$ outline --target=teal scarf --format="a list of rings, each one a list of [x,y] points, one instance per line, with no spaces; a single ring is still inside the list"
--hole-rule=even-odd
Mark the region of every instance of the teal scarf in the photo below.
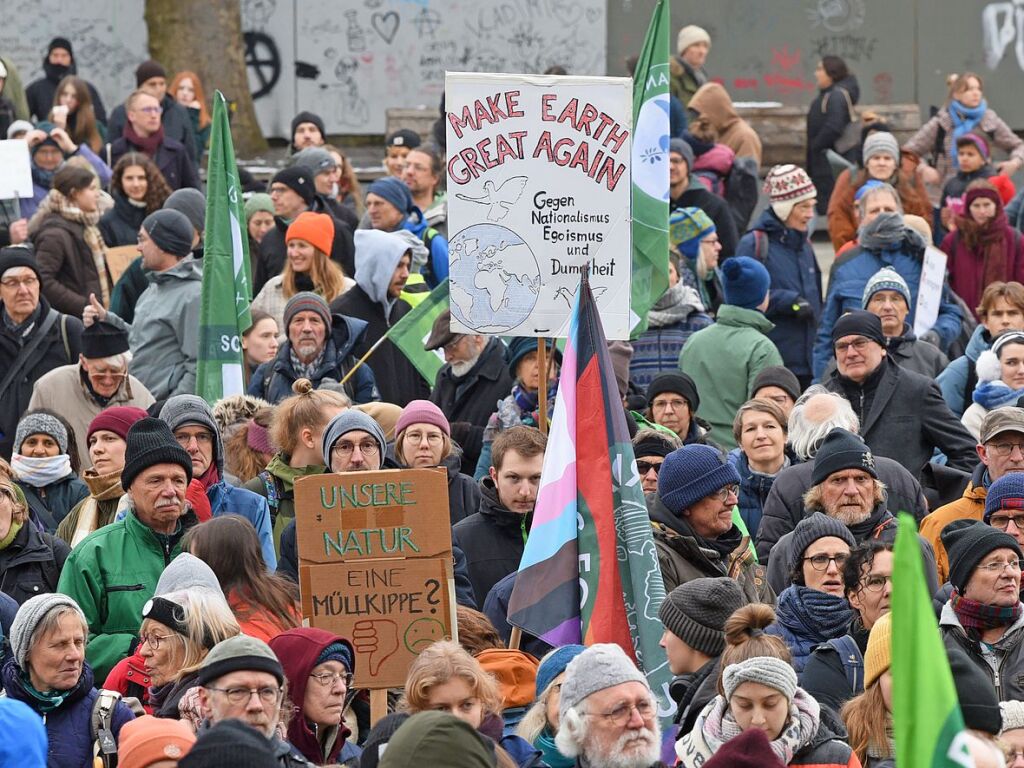
[[[34,709],[44,715],[48,714],[57,709],[63,704],[72,691],[50,691],[45,693],[37,691],[33,686],[27,673],[22,672],[21,679],[25,689],[32,698],[34,703]]]
[[[551,768],[573,768],[575,761],[573,758],[569,758],[561,754],[556,747],[554,737],[545,728],[533,742],[533,746],[537,749],[541,750],[543,754],[542,760]]]

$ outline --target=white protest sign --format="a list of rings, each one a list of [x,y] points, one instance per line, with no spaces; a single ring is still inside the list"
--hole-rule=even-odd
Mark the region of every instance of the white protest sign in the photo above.
[[[33,191],[29,150],[27,143],[23,140],[2,140],[0,144],[0,199],[23,198],[32,197]]]
[[[630,330],[631,224],[630,217],[631,183],[632,82],[629,78],[446,73],[448,226],[449,238],[451,327],[454,332],[490,335],[565,337],[583,267],[589,268],[590,282],[608,339],[628,339]]]
[[[924,255],[914,319],[914,333],[919,338],[933,328],[937,319],[941,302],[946,272],[947,255],[942,251],[932,246],[927,246]]]

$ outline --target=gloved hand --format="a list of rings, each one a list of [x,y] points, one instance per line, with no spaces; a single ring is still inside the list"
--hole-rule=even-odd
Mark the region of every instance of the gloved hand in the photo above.
[[[794,317],[804,319],[813,318],[813,309],[809,302],[804,297],[798,297],[789,307]]]
[[[941,349],[941,339],[934,329],[928,331],[920,337],[920,340],[927,342],[933,345],[938,349]]]

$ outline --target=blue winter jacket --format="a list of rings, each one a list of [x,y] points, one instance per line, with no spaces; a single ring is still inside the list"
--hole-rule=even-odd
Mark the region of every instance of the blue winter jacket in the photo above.
[[[93,768],[93,739],[91,733],[91,721],[93,705],[98,693],[94,687],[94,676],[91,668],[86,662],[78,682],[61,705],[45,715],[37,709],[39,703],[26,688],[21,669],[13,658],[4,663],[2,673],[3,687],[8,697],[23,702],[43,717],[48,739],[48,768]],[[111,727],[115,741],[119,741],[119,733],[124,724],[134,719],[134,715],[124,703],[118,701],[113,712]]]
[[[429,260],[431,272],[431,278],[427,283],[432,289],[449,276],[449,247],[447,239],[439,233],[430,240],[430,249]],[[429,224],[423,215],[419,213],[419,218],[408,217],[403,221],[401,228],[409,231],[422,240]]]
[[[233,486],[222,480],[208,487],[207,492],[213,517],[229,514],[241,515],[252,523],[258,535],[264,560],[269,571],[276,571],[277,563],[269,507],[266,499],[262,496],[242,488]]]
[[[364,320],[335,313],[332,317],[332,331],[322,362],[311,378],[313,388],[318,388],[324,378],[329,378],[338,383],[355,363],[353,350],[362,340],[369,324]],[[291,341],[282,345],[274,359],[260,365],[254,373],[248,386],[247,393],[275,404],[292,395],[292,386],[299,377],[291,363]],[[378,400],[379,396],[374,375],[369,364],[362,364],[346,384],[346,390],[354,403],[361,404]]]
[[[728,461],[737,471],[740,477],[738,500],[738,511],[749,533],[752,541],[756,539],[757,532],[763,513],[764,504],[771,490],[775,477],[753,471],[749,466],[747,458],[740,448],[735,448],[728,453]]]
[[[952,361],[938,376],[936,380],[948,407],[958,418],[962,417],[965,409],[965,398],[970,405],[973,388],[967,392],[970,371],[982,352],[991,348],[991,340],[985,326],[979,324],[974,331],[962,356]]]
[[[875,251],[858,246],[837,260],[831,271],[828,293],[814,348],[814,378],[819,381],[832,355],[832,329],[839,317],[852,310],[862,308],[863,291],[870,278],[883,267],[891,267],[904,278],[911,290],[911,311],[906,320],[913,327],[921,274],[924,249],[916,233],[893,247]],[[959,307],[951,298],[949,288],[946,284],[934,329],[939,337],[941,348],[944,352],[960,332],[962,317]]]
[[[767,334],[778,349],[787,368],[800,378],[811,375],[815,331],[823,311],[821,272],[806,233],[785,226],[769,206],[762,214],[752,229],[741,238],[735,255],[751,257],[763,261],[771,276],[769,305],[764,315],[776,326]],[[792,307],[802,298],[810,305],[811,314],[804,317],[797,317]],[[761,248],[763,258],[758,259],[756,231],[764,232],[767,241]]]

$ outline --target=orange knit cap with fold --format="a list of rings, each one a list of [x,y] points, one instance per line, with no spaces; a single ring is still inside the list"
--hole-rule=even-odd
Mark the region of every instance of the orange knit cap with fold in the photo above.
[[[118,761],[120,768],[145,768],[161,761],[178,760],[187,754],[196,740],[196,736],[185,722],[168,719],[161,719],[148,715],[126,723],[120,733]]]
[[[287,229],[286,236],[286,242],[296,239],[304,240],[325,254],[329,256],[332,250],[335,229],[332,217],[325,214],[306,211],[298,216]]]

